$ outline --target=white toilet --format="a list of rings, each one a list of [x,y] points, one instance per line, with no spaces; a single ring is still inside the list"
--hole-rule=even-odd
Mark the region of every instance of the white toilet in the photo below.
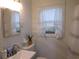
[[[37,57],[37,59],[46,59],[48,58],[42,57]]]

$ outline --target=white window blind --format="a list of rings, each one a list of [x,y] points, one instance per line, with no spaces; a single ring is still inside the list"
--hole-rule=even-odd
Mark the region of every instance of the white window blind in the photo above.
[[[52,35],[52,37],[62,37],[63,31],[63,20],[64,18],[63,13],[63,9],[61,8],[44,8],[40,10],[38,18],[40,19],[36,19],[37,24],[36,22],[35,25],[35,32],[37,32],[38,34],[42,33],[40,34]]]

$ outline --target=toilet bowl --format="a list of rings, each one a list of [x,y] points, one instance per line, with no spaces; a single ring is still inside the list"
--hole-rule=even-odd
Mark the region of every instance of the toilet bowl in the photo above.
[[[42,57],[37,57],[37,59],[46,59],[48,58]]]

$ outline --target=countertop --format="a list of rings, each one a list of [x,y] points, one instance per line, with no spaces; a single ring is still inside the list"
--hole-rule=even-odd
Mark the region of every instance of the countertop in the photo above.
[[[20,51],[16,54],[14,56],[7,58],[10,59],[30,59],[37,53],[33,51],[22,50]]]

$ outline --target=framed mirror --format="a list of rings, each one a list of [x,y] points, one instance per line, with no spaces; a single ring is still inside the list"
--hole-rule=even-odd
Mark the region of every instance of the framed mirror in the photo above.
[[[3,37],[9,37],[13,35],[19,34],[21,32],[20,27],[20,13],[19,12],[7,9],[1,9],[2,17],[2,21],[3,33]]]

